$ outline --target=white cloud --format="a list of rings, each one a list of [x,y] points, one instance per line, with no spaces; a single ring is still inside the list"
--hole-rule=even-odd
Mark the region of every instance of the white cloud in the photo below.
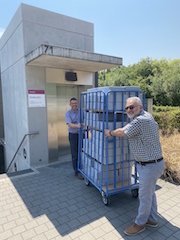
[[[5,30],[6,29],[0,28],[0,39],[3,34]]]

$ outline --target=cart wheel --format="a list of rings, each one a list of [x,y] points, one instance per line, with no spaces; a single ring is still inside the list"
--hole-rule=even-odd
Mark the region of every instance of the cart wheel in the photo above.
[[[85,178],[85,182],[86,186],[89,186],[90,183],[88,179],[85,177],[84,180]]]
[[[105,194],[104,196],[103,194],[102,199],[103,202],[106,206],[110,204],[110,201],[108,197],[107,198]]]
[[[132,196],[137,198],[138,196],[138,189],[133,189],[132,191],[131,189]]]

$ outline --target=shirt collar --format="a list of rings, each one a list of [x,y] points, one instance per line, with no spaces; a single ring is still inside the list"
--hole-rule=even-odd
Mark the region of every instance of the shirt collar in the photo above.
[[[79,108],[78,107],[77,112],[74,112],[72,108],[71,107],[71,112],[72,112],[76,114],[79,112]]]
[[[144,114],[144,110],[143,109],[140,113],[133,118],[134,119],[139,116]]]

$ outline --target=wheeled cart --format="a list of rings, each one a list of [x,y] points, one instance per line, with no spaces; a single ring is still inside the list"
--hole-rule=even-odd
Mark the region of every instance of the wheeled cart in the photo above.
[[[111,129],[111,130],[125,126],[130,120],[127,116],[125,108],[127,98],[134,96],[140,97],[145,106],[145,95],[143,91],[141,91],[139,87],[133,86],[129,86],[127,87],[106,87],[89,89],[85,92],[81,93],[80,100],[80,110],[81,115],[80,119],[83,119],[82,127],[80,131],[79,138],[78,165],[79,170],[85,178],[85,184],[88,185],[91,183],[97,188],[102,195],[102,200],[105,205],[109,205],[109,196],[125,191],[131,190],[133,196],[138,197],[138,176],[136,166],[136,162],[131,152],[130,151],[127,137],[105,137],[104,133],[104,129]]]

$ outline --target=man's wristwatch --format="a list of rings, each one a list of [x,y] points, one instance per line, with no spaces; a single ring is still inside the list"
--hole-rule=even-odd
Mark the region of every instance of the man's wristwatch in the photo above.
[[[111,134],[111,129],[109,132],[110,136],[114,136]]]

